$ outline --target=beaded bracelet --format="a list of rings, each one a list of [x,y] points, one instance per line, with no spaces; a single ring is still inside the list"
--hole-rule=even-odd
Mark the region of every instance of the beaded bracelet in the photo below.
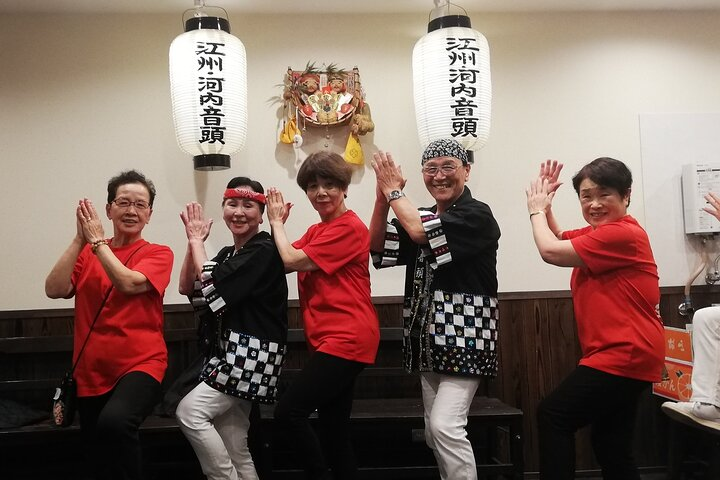
[[[96,254],[98,248],[102,245],[108,245],[108,241],[104,239],[94,241],[91,245],[91,249],[93,254]]]

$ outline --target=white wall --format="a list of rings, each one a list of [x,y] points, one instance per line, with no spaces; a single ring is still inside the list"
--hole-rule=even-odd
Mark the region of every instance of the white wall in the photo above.
[[[181,32],[180,15],[0,16],[0,157],[2,165],[0,252],[4,275],[0,279],[0,309],[61,308],[73,303],[46,299],[43,292],[44,277],[74,235],[74,204],[84,195],[103,205],[107,179],[125,168],[139,168],[157,184],[158,196],[151,224],[145,230],[147,240],[171,245],[177,257],[166,303],[185,303],[175,290],[185,244],[178,213],[186,202],[196,199],[205,204],[211,216],[220,219],[220,195],[229,177],[242,174],[259,179],[265,186],[277,185],[295,205],[288,226],[290,236],[296,238],[318,218],[293,180],[300,160],[324,143],[324,131],[308,131],[302,153],[277,142],[281,105],[275,102],[286,67],[301,68],[310,60],[359,67],[376,126],[375,132],[361,139],[367,160],[377,148],[392,150],[409,178],[407,194],[419,204],[430,204],[418,170],[420,149],[415,131],[411,86],[411,52],[415,41],[425,33],[426,15],[322,16],[317,14],[252,16],[229,13],[233,32],[243,41],[248,52],[250,129],[246,149],[235,156],[230,171],[195,172],[190,159],[176,147],[172,123],[166,55],[171,40]],[[582,165],[599,156],[613,156],[626,162],[636,175],[631,212],[643,223],[644,215],[638,118],[644,112],[720,112],[720,12],[666,13],[482,14],[470,12],[474,28],[484,33],[490,42],[494,97],[490,142],[476,157],[469,185],[476,196],[491,205],[502,228],[499,262],[500,291],[567,290],[569,271],[542,264],[532,243],[523,192],[542,160],[553,157],[566,163],[566,182],[556,201],[555,209],[566,228],[583,223],[569,179]],[[355,174],[348,205],[368,221],[374,192],[373,171],[367,166]],[[373,272],[373,295],[401,294],[401,270]],[[231,240],[221,222],[214,227],[209,249],[213,251]],[[346,132],[331,130],[330,147],[342,152]],[[683,285],[685,278],[664,278],[665,285]]]

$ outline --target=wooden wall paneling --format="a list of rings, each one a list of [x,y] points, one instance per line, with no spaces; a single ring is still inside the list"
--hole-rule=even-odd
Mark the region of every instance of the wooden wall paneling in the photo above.
[[[499,382],[501,387],[497,396],[503,401],[522,410],[524,414],[524,446],[526,471],[537,471],[537,436],[536,413],[540,400],[557,386],[576,365],[579,354],[571,299],[566,292],[553,296],[538,298],[508,295],[500,300],[501,329],[500,337],[501,359]],[[586,464],[582,440],[579,441],[579,465]]]

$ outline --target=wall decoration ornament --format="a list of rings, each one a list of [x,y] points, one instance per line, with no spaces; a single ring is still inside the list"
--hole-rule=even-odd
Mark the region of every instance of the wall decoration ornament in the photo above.
[[[366,101],[360,78],[359,70],[356,66],[351,70],[340,69],[334,64],[317,68],[314,63],[308,62],[304,70],[294,70],[289,66],[285,76],[283,93],[284,109],[283,127],[280,136],[280,141],[298,147],[302,144],[302,133],[308,125],[314,127],[324,127],[326,131],[326,138],[329,138],[329,128],[350,125],[350,132],[345,152],[345,161],[356,164],[363,164],[364,160],[359,137],[373,131],[374,127],[369,106]]]
[[[230,168],[230,156],[244,147],[247,131],[247,91],[246,54],[244,46],[240,40],[231,34],[226,10],[218,7],[206,7],[203,0],[195,0],[195,8],[187,10],[183,15],[185,32],[174,39],[169,50],[170,79],[173,117],[178,144],[183,151],[193,156],[195,170],[220,170]]]
[[[414,95],[416,119],[420,144],[423,149],[432,141],[442,138],[454,138],[471,154],[484,146],[489,136],[491,109],[491,85],[489,51],[488,42],[484,36],[471,28],[471,23],[466,11],[459,7],[464,13],[460,15],[450,14],[451,2],[436,0],[436,8],[431,11],[427,34],[415,44],[412,58]]]

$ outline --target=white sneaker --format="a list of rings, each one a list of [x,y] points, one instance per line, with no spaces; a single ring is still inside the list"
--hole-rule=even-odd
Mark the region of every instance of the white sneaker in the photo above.
[[[688,425],[713,430],[720,433],[720,411],[712,405],[702,404],[698,402],[664,402],[661,407],[664,413],[675,420],[679,421]],[[714,408],[714,413],[710,410]]]
[[[694,402],[693,409],[692,411],[695,416],[702,419],[716,422],[720,422],[720,409],[714,405],[706,403]]]

